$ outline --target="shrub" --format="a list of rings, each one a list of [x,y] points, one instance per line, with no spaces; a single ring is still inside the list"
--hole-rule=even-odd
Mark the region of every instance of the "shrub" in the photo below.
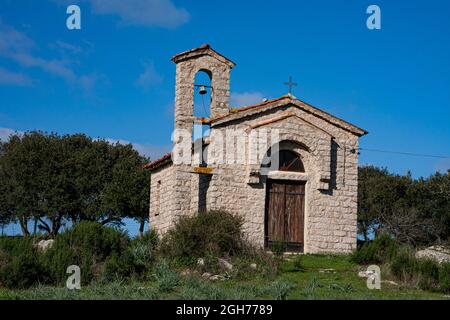
[[[15,257],[11,257],[9,263],[8,263],[0,269],[0,283],[9,288],[27,288],[35,284],[47,282],[48,278],[47,271],[44,267],[39,258],[37,251],[33,247],[25,249]]]
[[[446,293],[450,293],[450,263],[443,263],[440,265],[439,272],[439,291]]]
[[[142,272],[142,268],[137,265],[130,251],[126,251],[119,256],[117,252],[113,252],[106,260],[102,268],[101,281],[118,281],[128,279],[133,276],[138,275]]]
[[[398,250],[398,245],[396,241],[386,234],[382,234],[370,242],[365,243],[357,250],[352,254],[351,260],[356,263],[360,264],[383,263],[392,260],[395,256]]]
[[[410,281],[412,278],[416,269],[416,259],[414,258],[414,254],[412,250],[408,247],[404,247],[399,250],[397,255],[392,259],[390,266],[391,271],[393,275],[403,281]]]
[[[25,251],[33,250],[33,237],[0,237],[0,252],[2,252],[4,256],[9,256],[13,257],[21,254]]]
[[[286,250],[287,246],[287,243],[284,241],[273,241],[271,247],[272,252],[277,256],[279,257],[283,255]]]
[[[161,244],[161,251],[163,255],[172,258],[178,258],[186,262],[193,263],[197,258],[208,256],[230,256],[237,255],[243,252],[245,245],[242,232],[242,219],[238,217],[222,211],[211,211],[199,213],[192,217],[182,217],[168,233],[163,238]]]
[[[81,270],[82,282],[89,282],[99,277],[102,271],[102,264],[114,253],[121,257],[129,241],[128,237],[121,231],[111,227],[107,227],[95,222],[81,222],[72,228],[57,236],[53,245],[45,254],[45,261],[54,282],[61,283],[65,281],[67,277],[66,272],[67,267],[71,265],[78,265]]]
[[[439,265],[436,261],[428,259],[416,259],[415,266],[415,271],[414,271],[417,275],[419,279],[418,284],[421,289],[428,290],[434,290],[438,288],[439,276]]]
[[[146,233],[145,232],[144,236],[134,239],[131,243],[129,249],[137,265],[143,266],[144,267],[148,266],[153,262],[155,258],[158,240],[158,236],[154,230],[151,231]]]
[[[156,280],[159,291],[164,293],[172,291],[180,282],[180,278],[179,274],[171,269],[168,262],[163,259],[155,266],[155,270],[154,276]]]

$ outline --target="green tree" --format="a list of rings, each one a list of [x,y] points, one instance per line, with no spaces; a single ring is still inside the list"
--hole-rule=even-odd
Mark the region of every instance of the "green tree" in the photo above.
[[[143,236],[145,224],[149,219],[149,206],[150,194],[149,190],[150,180],[150,173],[142,167],[148,162],[148,159],[138,155],[136,151],[128,150],[123,150],[124,154],[121,162],[114,166],[112,173],[112,180],[107,186],[104,193],[104,207],[120,214],[121,217],[127,217],[136,220],[139,224],[139,235]]]
[[[437,173],[427,178],[413,179],[409,173],[403,176],[390,173],[385,169],[372,166],[359,167],[358,200],[358,231],[367,240],[370,234],[378,234],[382,230],[388,233],[399,241],[416,245],[448,241],[450,232],[450,171],[445,174]]]
[[[37,228],[54,236],[68,220],[74,224],[83,221],[97,221],[103,223],[119,223],[123,217],[130,217],[145,222],[148,211],[148,173],[143,171],[142,167],[148,160],[137,153],[131,145],[111,144],[103,140],[94,140],[82,134],[61,136],[54,134],[45,134],[41,132],[29,132],[21,136],[15,135],[0,145],[0,176],[2,180],[1,212],[20,223],[24,235],[29,235],[28,222],[35,221],[35,233]]]

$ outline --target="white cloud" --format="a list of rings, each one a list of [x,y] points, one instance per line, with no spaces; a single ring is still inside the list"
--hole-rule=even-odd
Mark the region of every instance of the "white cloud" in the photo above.
[[[3,142],[8,140],[11,135],[17,134],[21,135],[23,132],[15,130],[8,128],[0,128],[0,140],[3,141]]]
[[[29,86],[32,84],[32,80],[26,75],[19,73],[9,71],[1,67],[0,68],[0,85],[6,85],[25,86]]]
[[[140,75],[136,81],[136,84],[145,88],[147,88],[152,85],[158,84],[162,82],[162,78],[157,72],[155,69],[153,62],[149,62],[145,64],[145,65],[143,73]]]
[[[80,3],[86,2],[90,3],[92,12],[95,14],[104,15],[111,15],[118,16],[123,24],[132,25],[152,26],[168,28],[175,28],[185,23],[189,20],[190,16],[186,9],[182,8],[178,8],[173,4],[171,0],[78,0],[80,1],[67,0],[63,1],[59,0],[52,0],[60,4],[69,5],[77,2]],[[84,10],[82,6],[80,10]]]
[[[3,24],[0,20],[0,55],[26,68],[37,68],[48,74],[61,78],[70,84],[80,85],[83,89],[86,87],[86,82],[88,81],[91,87],[96,78],[91,75],[78,75],[71,69],[72,60],[65,58],[50,59],[41,57],[33,53],[36,46],[33,40],[29,38],[26,34],[19,31],[10,26]],[[12,75],[5,72],[4,77],[8,77],[17,83],[26,82],[26,77],[22,77]],[[61,46],[61,41],[56,45]],[[66,50],[69,48],[66,43]],[[75,46],[70,48],[74,50]]]
[[[236,93],[232,93],[231,96],[231,105],[234,106],[243,106],[255,104],[262,102],[264,96],[262,93],[258,92],[244,92],[240,93],[238,92]]]

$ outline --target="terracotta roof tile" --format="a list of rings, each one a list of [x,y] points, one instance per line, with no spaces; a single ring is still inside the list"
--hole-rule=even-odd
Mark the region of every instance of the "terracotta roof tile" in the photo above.
[[[172,161],[171,157],[171,153],[168,153],[166,154],[160,158],[145,165],[144,166],[145,169],[153,170],[166,163],[168,163]]]

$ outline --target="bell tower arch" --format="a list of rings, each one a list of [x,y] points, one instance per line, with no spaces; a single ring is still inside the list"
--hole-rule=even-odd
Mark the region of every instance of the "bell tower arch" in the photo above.
[[[236,64],[211,48],[209,45],[205,44],[200,47],[176,55],[171,59],[176,65],[175,107],[175,122],[174,129],[183,129],[191,132],[194,121],[194,95],[196,88],[194,85],[195,77],[198,72],[204,72],[208,74],[210,78],[211,89],[210,118],[216,118],[228,114],[229,110],[230,88],[230,71]]]

